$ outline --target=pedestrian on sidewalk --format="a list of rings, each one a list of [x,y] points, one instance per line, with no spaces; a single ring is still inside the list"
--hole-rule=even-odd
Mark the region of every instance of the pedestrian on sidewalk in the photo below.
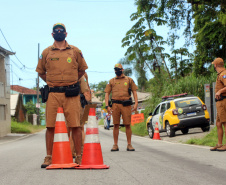
[[[107,130],[111,129],[110,128],[111,117],[111,113],[108,113],[106,116],[107,126]]]

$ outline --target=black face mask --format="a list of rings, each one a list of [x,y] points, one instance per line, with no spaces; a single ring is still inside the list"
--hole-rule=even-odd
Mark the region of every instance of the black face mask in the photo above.
[[[56,41],[62,41],[66,38],[66,34],[62,32],[58,33],[54,33],[53,36]]]
[[[121,76],[122,72],[121,69],[120,71],[116,71],[115,73],[117,76]]]

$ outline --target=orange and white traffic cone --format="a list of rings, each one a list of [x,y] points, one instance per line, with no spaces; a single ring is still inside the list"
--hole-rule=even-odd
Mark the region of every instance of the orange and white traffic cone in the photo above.
[[[60,106],[57,111],[57,116],[56,120],[54,136],[54,140],[52,156],[52,164],[45,168],[48,169],[54,169],[73,168],[79,165],[77,163],[73,163],[73,159],[69,141],[68,134],[65,122],[65,119],[62,106],[61,108]]]
[[[78,169],[107,169],[110,167],[104,164],[103,165],[103,160],[100,142],[98,133],[99,135],[98,127],[96,119],[95,108],[90,108],[89,112],[88,121],[86,128],[86,133],[83,151],[83,154],[81,163],[82,164],[75,168]]]
[[[153,140],[161,140],[159,132],[158,123],[159,122],[156,122],[155,129],[154,133]]]

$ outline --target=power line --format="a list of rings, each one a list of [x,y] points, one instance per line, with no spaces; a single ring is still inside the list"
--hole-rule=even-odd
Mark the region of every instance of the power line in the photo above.
[[[2,34],[2,35],[6,42],[12,52],[13,52],[13,51],[7,40],[2,31],[0,27],[0,30]],[[24,68],[25,70],[25,68],[30,69],[35,69],[35,67],[33,68],[29,68],[24,65],[19,59],[15,53],[15,56],[20,63]]]
[[[106,72],[94,71],[85,71],[88,72],[101,73],[115,73],[113,72]]]
[[[18,66],[17,63],[16,63],[11,59],[10,58],[11,62],[13,62],[14,65],[23,72],[29,73],[32,74],[35,72],[27,71],[25,70],[27,69],[24,69]]]

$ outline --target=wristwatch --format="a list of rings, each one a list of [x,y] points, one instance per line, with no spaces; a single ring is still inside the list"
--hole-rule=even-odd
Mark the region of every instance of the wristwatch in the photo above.
[[[106,109],[108,109],[108,106],[105,106]]]

